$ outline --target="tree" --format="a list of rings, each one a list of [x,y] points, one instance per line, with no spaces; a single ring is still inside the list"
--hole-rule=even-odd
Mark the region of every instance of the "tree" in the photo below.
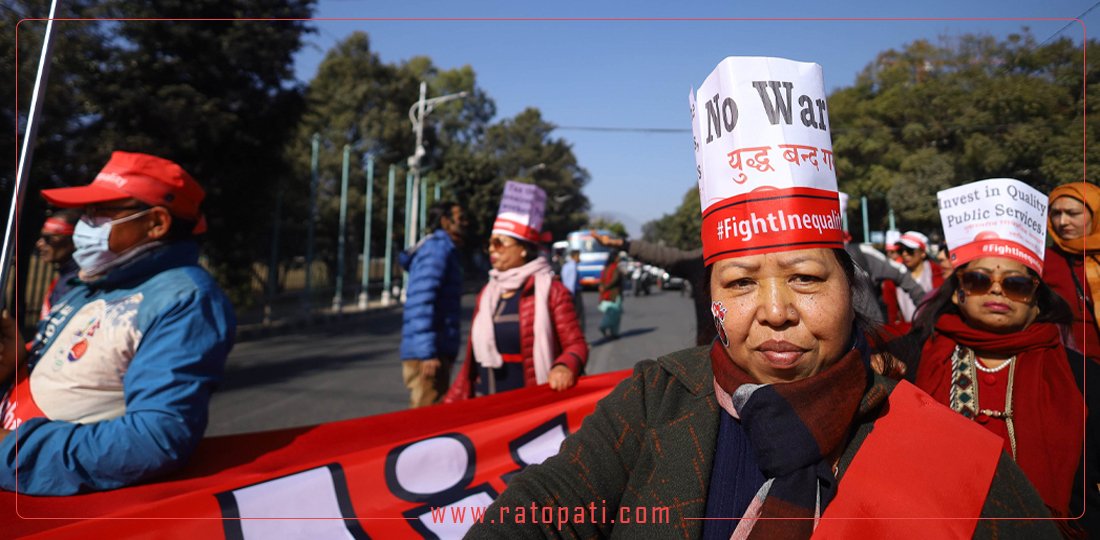
[[[933,231],[940,227],[934,192],[949,187],[991,177],[1015,177],[1045,192],[1054,185],[1083,178],[1081,121],[1084,115],[1084,89],[1100,83],[1096,58],[1090,58],[1085,80],[1082,76],[1082,51],[1067,38],[1040,45],[1027,30],[999,41],[989,36],[965,35],[933,43],[923,39],[878,54],[851,86],[837,90],[828,98],[840,188],[855,197],[867,196],[873,211],[872,228],[884,226],[887,203],[896,211],[901,227]],[[1087,131],[1096,134],[1099,120],[1088,118]],[[1100,53],[1096,41],[1086,42],[1089,53]]]
[[[455,187],[462,193],[473,195],[478,192],[477,200],[483,200],[490,204],[480,207],[471,204],[471,209],[477,217],[478,228],[475,232],[482,239],[486,238],[497,210],[505,181],[512,180],[536,184],[547,192],[547,201],[543,230],[550,233],[556,238],[562,237],[587,223],[587,212],[590,206],[588,199],[581,191],[589,179],[589,174],[578,162],[570,144],[563,139],[550,136],[556,127],[543,119],[538,108],[529,107],[512,118],[503,120],[487,128],[483,144],[476,149],[487,159],[496,164],[497,172],[495,177],[482,184],[460,184]]]
[[[447,70],[438,69],[428,57],[416,57],[400,64],[386,64],[372,51],[369,36],[362,32],[354,32],[328,51],[306,93],[307,106],[287,151],[295,173],[287,190],[301,195],[289,201],[285,213],[286,245],[299,246],[288,257],[304,252],[308,210],[305,194],[309,194],[311,139],[314,132],[320,135],[318,217],[315,250],[320,261],[333,263],[336,259],[342,147],[350,144],[352,156],[349,178],[347,246],[361,245],[366,177],[366,155],[374,158],[375,180],[372,223],[372,251],[383,252],[388,240],[401,250],[404,236],[406,159],[415,151],[415,136],[407,113],[418,99],[420,81],[428,83],[428,98],[465,91],[469,94],[465,99],[437,106],[424,123],[424,144],[428,153],[422,160],[423,178],[433,189],[428,192],[431,201],[435,185],[445,179],[438,171],[447,160],[448,152],[460,151],[478,141],[496,108],[485,91],[477,86],[476,74],[470,66]],[[394,238],[385,239],[388,168],[396,166]],[[345,257],[353,265],[355,257]]]
[[[283,151],[303,108],[301,91],[292,74],[293,54],[300,48],[303,35],[310,31],[303,21],[227,21],[207,22],[125,21],[112,28],[118,46],[100,69],[102,77],[93,92],[92,110],[104,157],[111,148],[144,151],[178,161],[207,189],[204,207],[210,227],[206,249],[212,267],[237,303],[247,302],[254,262],[266,254],[267,244],[258,240],[268,235],[276,188],[285,184],[290,170]],[[314,0],[278,0],[259,4],[242,0],[163,0],[154,4],[117,1],[106,3],[105,13],[118,17],[200,18],[244,15],[257,18],[302,18],[311,16]]]
[[[619,238],[626,239],[630,236],[625,226],[621,222],[609,220],[602,217],[591,219],[586,227],[599,230],[601,229],[609,231],[613,235]]]
[[[87,21],[59,21],[43,124],[39,129],[33,176],[23,230],[36,230],[41,217],[34,212],[38,188],[86,184],[114,150],[147,152],[177,161],[201,183],[208,193],[203,206],[212,232],[206,237],[206,252],[215,274],[237,304],[247,301],[252,277],[252,264],[264,251],[275,189],[290,171],[282,154],[302,107],[301,91],[292,77],[292,57],[308,28],[303,21]],[[222,17],[303,18],[311,16],[314,0],[274,0],[260,4],[239,0],[163,0],[155,3],[113,2],[65,2],[59,16],[113,18],[218,18]],[[20,101],[29,100],[34,63],[26,55],[35,51],[37,24],[32,23],[20,44]],[[45,17],[44,2],[23,2],[21,15]]]
[[[698,187],[694,186],[686,192],[681,203],[674,212],[662,216],[643,225],[643,239],[649,242],[660,243],[685,250],[699,249],[701,242],[701,216]]]

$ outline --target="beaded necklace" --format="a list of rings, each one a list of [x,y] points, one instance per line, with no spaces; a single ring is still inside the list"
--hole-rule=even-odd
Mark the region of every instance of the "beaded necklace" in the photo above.
[[[1013,459],[1017,456],[1012,399],[1016,366],[1015,355],[994,369],[982,366],[972,349],[957,345],[951,359],[951,382],[949,404],[952,409],[972,420],[981,415],[1005,420]],[[1004,409],[1001,411],[979,408],[977,371],[988,373],[995,373],[1002,370],[1009,366],[1009,371]]]

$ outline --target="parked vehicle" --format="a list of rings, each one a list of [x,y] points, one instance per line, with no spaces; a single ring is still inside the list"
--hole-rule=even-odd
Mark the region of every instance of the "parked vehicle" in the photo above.
[[[570,250],[580,250],[580,261],[578,265],[578,271],[582,287],[594,287],[598,286],[601,273],[607,262],[610,249],[599,244],[587,229],[569,233],[567,239]],[[598,233],[602,235],[611,235],[610,231],[599,229]]]

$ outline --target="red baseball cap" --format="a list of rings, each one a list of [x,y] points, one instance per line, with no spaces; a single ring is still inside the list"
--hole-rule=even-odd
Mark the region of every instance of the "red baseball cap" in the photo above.
[[[81,207],[94,204],[132,198],[153,206],[165,206],[173,216],[197,223],[195,234],[205,231],[205,220],[199,207],[205,195],[201,186],[178,164],[162,158],[146,154],[115,151],[108,162],[89,185],[82,186],[42,190],[41,195],[51,204],[64,208]]]

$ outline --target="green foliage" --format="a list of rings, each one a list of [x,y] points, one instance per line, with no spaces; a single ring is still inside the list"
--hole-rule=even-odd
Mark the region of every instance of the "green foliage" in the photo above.
[[[697,249],[701,244],[701,213],[699,199],[698,187],[694,186],[686,192],[681,203],[675,211],[643,225],[643,239],[649,242],[661,243],[685,250]]]
[[[434,201],[434,187],[444,179],[438,171],[447,161],[447,153],[469,145],[481,136],[496,107],[483,89],[478,88],[474,71],[468,66],[442,71],[426,57],[416,57],[400,64],[385,64],[371,48],[369,36],[356,31],[328,51],[308,89],[306,110],[286,151],[294,165],[294,176],[287,189],[298,196],[288,202],[284,223],[285,245],[292,246],[286,256],[301,255],[305,253],[312,135],[317,133],[322,142],[319,158],[319,183],[316,243],[317,260],[333,263],[336,259],[340,186],[343,149],[345,144],[351,147],[349,178],[347,245],[352,254],[362,244],[365,204],[367,155],[374,158],[375,183],[372,216],[372,256],[382,256],[385,246],[388,171],[391,165],[396,168],[393,241],[397,249],[403,248],[406,199],[407,158],[414,153],[416,141],[408,110],[418,101],[420,81],[428,82],[427,98],[467,91],[468,97],[436,106],[424,123],[424,145],[428,153],[421,159],[422,181],[427,183],[428,204]],[[442,189],[442,198],[454,198],[450,188]],[[354,257],[347,256],[348,265],[354,264]]]
[[[38,104],[45,113],[39,116],[38,135],[20,217],[16,275],[17,291],[23,291],[30,257],[26,256],[37,238],[47,205],[38,195],[38,190],[87,182],[106,160],[98,151],[94,128],[88,121],[85,88],[95,84],[98,77],[96,70],[108,53],[104,31],[99,25],[76,21],[56,21],[54,25],[52,67],[44,99]],[[13,129],[0,130],[0,145],[10,150],[0,157],[0,192],[6,201],[10,200],[17,169],[17,154],[11,150],[22,145],[46,25],[45,21],[19,21],[31,17],[47,17],[50,2],[38,0],[13,2],[10,9],[0,10],[0,16],[9,31],[0,33],[0,66],[7,74],[15,73],[18,64],[18,83],[0,85],[0,96],[7,104],[15,103],[18,90],[18,117],[15,107],[0,107],[0,122],[7,126],[15,126],[18,119],[18,133]],[[56,18],[88,17],[94,1],[59,2]],[[25,312],[20,296],[14,301],[21,312]],[[15,54],[18,38],[18,60]]]
[[[630,236],[625,227],[620,221],[614,221],[599,217],[589,221],[587,228],[599,230],[602,229],[607,230],[613,235],[619,238],[627,239]]]
[[[301,92],[293,79],[292,58],[308,29],[304,21],[96,21],[59,21],[45,108],[46,118],[40,127],[27,208],[32,210],[40,188],[86,184],[114,150],[144,151],[177,161],[206,187],[207,197],[204,206],[211,230],[205,248],[217,276],[237,302],[245,301],[251,278],[251,263],[265,252],[274,192],[290,173],[282,151],[301,110]],[[153,3],[116,1],[102,2],[63,2],[60,16],[128,18],[217,18],[221,17],[302,18],[311,16],[314,0],[274,0],[258,4],[241,0],[165,0]],[[25,23],[20,32],[20,110],[27,110],[43,23]],[[29,16],[46,16],[46,1],[20,2],[17,6]],[[41,214],[23,212],[27,230],[36,230]]]
[[[544,120],[537,108],[529,107],[512,118],[503,120],[489,127],[478,151],[497,163],[499,184],[492,189],[491,200],[497,201],[489,207],[471,209],[485,214],[490,226],[498,208],[504,181],[513,180],[536,184],[547,192],[547,203],[543,227],[544,232],[548,231],[556,238],[562,238],[568,233],[578,229],[588,221],[587,214],[590,204],[582,189],[589,179],[589,174],[578,162],[570,144],[563,139],[550,136],[556,126]],[[488,238],[488,229],[478,232]]]
[[[309,194],[310,140],[314,132],[321,135],[319,213],[317,239],[318,260],[335,261],[341,152],[344,144],[351,145],[353,159],[349,192],[348,245],[359,245],[363,220],[365,174],[363,164],[367,153],[375,159],[375,181],[372,223],[372,256],[380,256],[389,240],[399,249],[403,247],[407,160],[415,151],[415,135],[407,112],[418,101],[420,80],[428,83],[428,98],[466,91],[466,98],[437,105],[424,124],[424,143],[427,153],[422,160],[423,179],[428,185],[428,203],[434,202],[434,186],[441,185],[441,198],[457,201],[465,207],[470,221],[467,245],[480,245],[488,238],[506,179],[537,184],[549,194],[544,227],[558,237],[586,222],[587,200],[580,191],[588,177],[565,141],[551,137],[553,128],[535,108],[490,125],[496,107],[486,91],[479,87],[473,67],[468,66],[447,70],[438,69],[428,57],[416,57],[399,64],[386,64],[371,50],[369,36],[357,31],[328,52],[307,92],[307,109],[287,150],[294,163],[294,179],[287,188],[291,193]],[[298,197],[287,208],[286,244],[304,252],[307,211],[303,195]],[[386,209],[386,176],[391,165],[396,167],[394,237],[385,239]]]
[[[920,39],[898,50],[880,52],[851,85],[836,91],[828,98],[840,188],[856,200],[867,195],[871,207],[871,229],[885,228],[887,204],[896,211],[899,228],[935,231],[941,227],[934,197],[937,190],[986,178],[1007,177],[1020,179],[1043,191],[1061,183],[1083,179],[1082,152],[1083,87],[1099,83],[1094,55],[1100,52],[1096,42],[1087,42],[1089,65],[1083,80],[1082,50],[1066,38],[1041,45],[1026,30],[1000,41],[988,36],[966,35],[933,43]],[[1090,134],[1097,131],[1096,117],[1090,117],[1086,128]]]

